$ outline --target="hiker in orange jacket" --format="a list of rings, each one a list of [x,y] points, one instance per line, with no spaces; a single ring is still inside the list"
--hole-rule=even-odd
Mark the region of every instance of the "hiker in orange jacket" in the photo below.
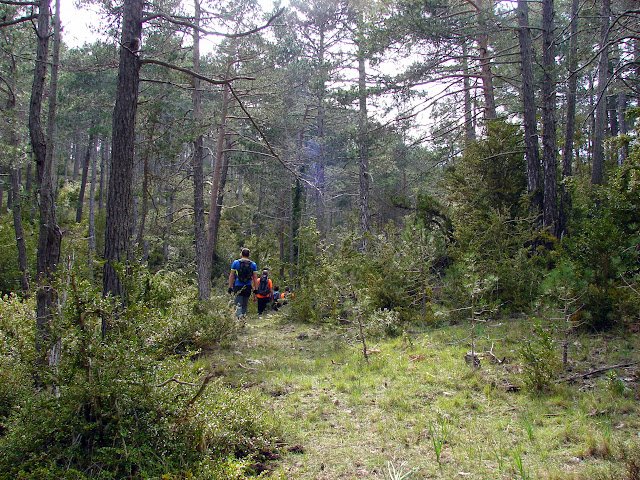
[[[272,300],[273,296],[273,286],[272,281],[269,277],[269,273],[267,269],[264,269],[260,278],[255,292],[257,299],[258,314],[261,315],[265,310],[269,304]]]

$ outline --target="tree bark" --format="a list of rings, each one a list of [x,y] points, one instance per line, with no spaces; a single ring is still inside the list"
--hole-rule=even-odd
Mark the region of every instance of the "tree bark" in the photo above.
[[[556,100],[555,85],[555,50],[553,25],[554,9],[553,0],[543,0],[542,5],[543,66],[544,70],[542,92],[543,98],[542,107],[543,129],[543,182],[544,194],[543,203],[544,207],[543,224],[554,236],[559,236],[558,225],[557,194],[557,162],[555,104]]]
[[[37,29],[37,50],[29,113],[29,128],[32,148],[36,162],[39,193],[39,206],[40,214],[37,262],[38,288],[36,300],[36,353],[37,363],[43,366],[52,352],[51,349],[53,341],[50,330],[50,323],[56,309],[57,295],[51,284],[59,261],[61,240],[61,232],[57,224],[54,187],[52,180],[52,156],[47,154],[47,144],[42,126],[41,115],[49,44],[49,0],[40,0],[38,7],[39,11]],[[36,386],[40,387],[43,385],[41,376],[36,375]],[[50,107],[50,117],[55,115],[55,101]]]
[[[211,291],[210,280],[210,260],[207,262],[207,242],[205,226],[204,199],[204,176],[203,159],[204,155],[203,136],[198,132],[194,142],[193,160],[194,204],[194,229],[198,292],[200,300],[209,300]],[[193,92],[192,96],[194,121],[199,131],[201,121],[201,103],[202,93],[200,89],[200,79],[193,76]],[[197,27],[193,30],[193,66],[195,73],[200,71],[200,33]],[[200,1],[196,0],[194,24],[198,27],[200,23]]]
[[[220,217],[216,215],[218,204],[218,197],[220,192],[220,188],[224,157],[224,148],[226,136],[228,111],[230,100],[229,85],[222,85],[222,100],[220,122],[218,126],[218,134],[216,144],[215,160],[209,209],[209,217],[207,237],[207,244],[206,257],[208,261],[207,268],[208,275],[211,276],[212,260],[217,248],[217,235],[214,235],[218,228],[217,223]],[[228,78],[233,61],[230,57],[227,66],[226,78]]]
[[[577,62],[578,40],[578,24],[579,0],[572,0],[570,26],[570,37],[568,67],[569,75],[567,89],[566,124],[562,163],[562,179],[567,178],[572,176],[572,170],[574,147],[577,83]],[[568,213],[571,209],[571,198],[570,193],[563,182],[560,188],[559,229],[562,235],[567,233]]]
[[[97,154],[92,155],[89,199],[88,235],[88,264],[89,274],[93,279],[93,258],[95,253],[96,247],[95,213],[95,195],[97,176]],[[101,144],[101,149],[104,147]]]
[[[316,188],[315,193],[317,226],[323,235],[327,234],[328,225],[326,217],[324,193],[326,189],[325,160],[325,126],[326,108],[325,104],[326,94],[327,70],[325,57],[326,53],[325,40],[326,16],[323,14],[321,23],[319,26],[319,42],[317,52],[317,60],[319,75],[317,97],[316,138],[317,145],[314,151],[315,156],[314,160],[316,173]]]
[[[10,168],[10,174],[12,186],[9,192],[12,196],[12,205],[14,228],[18,253],[18,263],[21,273],[20,283],[23,292],[29,291],[28,261],[26,244],[22,219],[22,215],[20,193],[19,171],[14,168]]]
[[[113,117],[111,168],[108,191],[105,237],[105,262],[103,276],[103,294],[124,299],[125,293],[124,285],[116,270],[116,263],[126,263],[131,257],[132,220],[133,216],[133,194],[135,127],[140,69],[140,59],[138,55],[140,47],[142,27],[143,0],[125,0],[124,5],[117,91]],[[106,319],[103,319],[103,336],[107,328]]]
[[[488,5],[484,6],[484,0],[477,0],[477,11],[476,11],[480,32],[477,38],[477,42],[479,53],[479,58],[481,69],[481,76],[483,84],[483,91],[485,103],[485,120],[489,121],[497,119],[497,113],[495,103],[495,97],[491,64],[491,58],[489,53],[488,44],[489,39],[488,30],[488,24],[490,16],[492,12],[492,0],[488,0]]]
[[[527,192],[529,196],[532,213],[537,218],[541,215],[543,208],[541,185],[541,166],[538,137],[536,108],[534,88],[533,55],[528,10],[528,0],[518,0],[518,13],[519,27],[518,34],[520,47],[522,80],[521,84],[522,92],[523,115],[527,171]]]
[[[226,184],[229,164],[229,153],[223,153],[223,161],[220,176],[216,209],[214,213],[214,228],[212,233],[214,240],[214,245],[217,245],[221,215],[224,198],[224,192]],[[228,151],[231,147],[231,142],[229,137],[227,134],[226,141]],[[215,259],[218,253],[214,250],[213,254]]]
[[[149,179],[150,175],[149,168],[149,158],[151,154],[151,148],[146,148],[143,158],[143,173],[141,199],[140,221],[139,221],[137,237],[134,245],[138,248],[142,248],[145,243],[144,238],[145,228],[149,207]],[[149,145],[153,145],[154,138],[153,137],[153,127],[151,127],[152,131],[149,140]]]
[[[106,176],[108,165],[108,161],[110,154],[109,149],[110,151],[108,140],[106,136],[102,137],[100,152],[101,153],[100,170],[99,190],[98,199],[98,209],[103,211],[105,204],[105,188]]]
[[[93,123],[92,123],[89,134],[87,147],[84,158],[82,162],[82,169],[81,182],[76,214],[76,223],[80,223],[82,220],[83,208],[89,169],[95,144],[95,134],[93,131]]]
[[[610,0],[602,0],[601,22],[600,27],[600,52],[598,68],[598,76],[597,103],[595,113],[594,138],[593,145],[593,161],[592,168],[591,183],[595,185],[601,185],[603,182],[604,166],[604,140],[606,135],[607,119],[607,105],[606,98],[608,78],[608,65],[609,59],[608,36],[611,12],[610,9]]]
[[[467,144],[475,141],[476,137],[475,130],[475,124],[472,113],[471,89],[470,82],[470,73],[468,63],[468,51],[467,44],[463,43],[462,47],[463,49],[463,57],[462,61],[463,75],[464,102],[465,122],[465,139]]]
[[[627,101],[627,95],[623,92],[619,92],[617,96],[618,112],[618,119],[620,134],[624,136],[628,134],[627,127],[626,119]],[[622,165],[625,163],[628,156],[628,152],[629,146],[627,142],[623,142],[619,149],[618,156],[618,164]]]
[[[371,231],[371,216],[369,202],[369,193],[370,186],[369,177],[370,173],[369,166],[368,118],[367,105],[366,74],[366,69],[364,47],[360,45],[358,64],[359,80],[359,118],[358,135],[359,157],[359,199],[360,221],[360,232],[362,236],[361,244],[363,251],[367,251],[368,241],[368,237]]]

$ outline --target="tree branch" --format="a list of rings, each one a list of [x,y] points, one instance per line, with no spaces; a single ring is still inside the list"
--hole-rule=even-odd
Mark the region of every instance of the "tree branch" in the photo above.
[[[27,16],[18,18],[11,21],[5,22],[0,23],[0,28],[9,26],[28,21],[38,18],[38,14],[34,14]]]
[[[19,6],[36,6],[40,3],[36,1],[32,2],[28,1],[8,0],[0,0],[0,4],[6,5]]]
[[[159,60],[151,59],[141,59],[140,62],[142,64],[153,64],[165,67],[174,70],[182,72],[209,83],[216,85],[220,85],[231,84],[231,82],[238,80],[255,80],[255,78],[249,77],[235,77],[230,79],[224,80],[215,80],[200,74],[192,70],[165,62]]]
[[[284,8],[281,8],[262,26],[243,32],[234,34],[212,31],[203,28],[189,21],[170,15],[159,13],[143,18],[143,22],[145,22],[159,18],[163,19],[173,24],[182,26],[197,30],[206,35],[215,35],[227,38],[239,38],[251,35],[269,27],[284,11]]]
[[[621,364],[605,367],[598,369],[582,374],[576,375],[562,379],[557,380],[556,384],[557,383],[569,382],[574,380],[588,377],[596,374],[615,369],[622,368],[627,368],[635,365],[640,362],[631,362],[633,363]]]

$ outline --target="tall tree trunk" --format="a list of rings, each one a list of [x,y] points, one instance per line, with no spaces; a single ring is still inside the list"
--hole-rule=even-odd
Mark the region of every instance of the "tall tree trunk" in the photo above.
[[[97,176],[97,154],[92,155],[89,199],[88,235],[88,267],[91,278],[93,278],[93,265],[94,267],[93,258],[95,253],[96,247],[95,211],[95,196]],[[102,144],[101,149],[104,147]]]
[[[606,98],[608,78],[608,67],[609,59],[608,36],[611,12],[610,9],[610,0],[602,0],[602,6],[600,32],[600,52],[598,68],[598,76],[597,103],[595,113],[594,138],[593,145],[593,157],[591,183],[595,185],[601,185],[603,182],[604,166],[604,140],[606,135],[607,119],[607,98]]]
[[[227,179],[229,164],[229,154],[224,152],[223,158],[223,162],[220,174],[220,178],[218,190],[218,195],[216,208],[214,214],[214,224],[212,233],[214,241],[214,245],[217,245],[221,215],[224,198],[224,193]],[[231,141],[228,135],[226,136],[227,151],[231,150]],[[215,249],[213,253],[213,258],[217,258],[217,253]]]
[[[358,135],[359,157],[359,199],[360,221],[360,232],[362,236],[362,249],[366,251],[368,244],[368,237],[371,231],[371,216],[369,202],[369,193],[370,186],[369,177],[370,173],[369,168],[369,157],[367,97],[366,82],[366,69],[364,47],[360,44],[358,63],[359,80],[358,84],[359,90],[359,114]]]
[[[544,208],[543,223],[544,227],[549,229],[554,235],[559,236],[558,225],[557,195],[557,162],[555,105],[556,99],[555,86],[555,49],[553,24],[554,10],[553,0],[543,0],[542,5],[543,66],[544,70],[542,92],[543,98],[542,107],[543,129],[543,181],[544,195],[543,202]]]
[[[99,191],[98,200],[98,209],[103,211],[105,204],[105,188],[106,176],[108,165],[108,161],[110,153],[110,146],[107,137],[103,135],[101,142],[101,146],[100,151],[101,155],[100,170]]]
[[[140,219],[138,227],[138,232],[135,244],[136,248],[142,248],[144,244],[144,237],[146,221],[148,215],[149,203],[149,179],[150,175],[149,166],[149,159],[151,152],[151,148],[147,148],[144,155],[143,162],[143,174],[141,198],[141,204]],[[151,136],[149,145],[153,145],[153,133]]]
[[[41,119],[42,104],[48,57],[49,29],[49,0],[40,0],[38,7],[39,11],[37,29],[38,40],[29,113],[29,128],[32,147],[37,167],[37,176],[39,191],[39,206],[40,214],[37,262],[38,288],[36,300],[36,356],[38,364],[45,365],[47,355],[51,364],[53,340],[50,330],[50,323],[56,308],[57,295],[51,284],[60,256],[61,232],[57,224],[54,187],[52,180],[52,156],[47,154],[47,145]],[[52,96],[53,105],[50,104],[50,117],[55,115],[55,100]],[[36,386],[42,386],[42,377],[36,375]]]
[[[477,17],[480,30],[477,40],[477,44],[479,52],[479,58],[481,69],[481,74],[485,104],[485,120],[489,121],[497,119],[492,69],[491,68],[491,58],[489,53],[488,44],[489,36],[488,32],[490,19],[492,15],[493,7],[492,0],[488,0],[488,5],[484,5],[484,0],[477,0]]]
[[[21,273],[21,287],[24,293],[29,290],[29,281],[27,252],[22,217],[22,204],[20,196],[21,181],[20,180],[20,166],[8,166],[5,170],[5,166],[0,166],[0,215],[2,214],[4,186],[3,178],[5,171],[8,171],[11,185],[7,192],[7,208],[10,204],[13,215],[14,229],[18,254],[18,263]],[[8,71],[4,80],[8,84],[7,95],[7,99],[4,109],[10,116],[14,111],[16,106],[15,85],[16,62],[10,62]],[[11,125],[7,125],[6,132],[0,131],[0,134],[4,133],[7,138],[8,145],[16,152],[18,152],[19,140],[16,130]]]
[[[196,258],[198,292],[200,300],[206,300],[210,298],[211,287],[210,282],[210,269],[209,265],[211,261],[207,259],[207,242],[205,226],[204,199],[204,175],[203,160],[204,154],[203,137],[200,133],[201,115],[201,101],[202,93],[200,89],[200,79],[193,77],[193,92],[192,96],[194,121],[199,130],[194,142],[194,147],[192,164],[193,168],[194,194],[194,230]],[[195,72],[200,71],[200,33],[197,27],[193,30],[193,67]],[[194,24],[199,28],[200,18],[200,1],[195,0],[195,15]]]
[[[316,140],[317,142],[314,161],[316,166],[316,188],[315,193],[317,226],[322,234],[325,235],[328,228],[324,194],[326,189],[326,178],[325,140],[326,94],[327,68],[325,64],[326,47],[325,46],[325,33],[326,24],[322,22],[319,33],[319,42],[317,52],[317,59],[319,74],[317,97]]]
[[[105,262],[103,276],[103,294],[124,299],[125,293],[124,285],[116,270],[116,262],[126,263],[131,257],[131,238],[132,234],[135,126],[137,108],[140,65],[139,53],[141,39],[142,25],[143,0],[125,0],[124,5],[117,92],[113,118],[111,169],[109,180],[105,237]],[[103,317],[103,336],[109,326]]]
[[[528,0],[518,0],[519,40],[521,56],[522,84],[522,97],[525,141],[527,172],[527,192],[530,197],[531,210],[537,219],[542,213],[543,206],[541,186],[540,157],[537,124],[537,112],[534,89],[533,55],[528,10]]]
[[[466,143],[474,142],[476,138],[475,129],[475,123],[473,117],[473,111],[471,97],[470,74],[468,62],[468,48],[466,42],[462,44],[463,52],[462,64],[463,72],[464,105],[465,119],[465,139]]]
[[[80,172],[80,159],[81,155],[80,148],[80,134],[76,133],[74,136],[73,146],[72,150],[73,166],[72,180],[73,182],[77,181],[78,176]]]
[[[83,208],[89,169],[95,144],[95,134],[93,130],[93,122],[92,122],[88,139],[88,144],[82,164],[82,169],[81,182],[76,214],[76,223],[80,223],[82,220]]]
[[[12,204],[14,228],[18,253],[18,263],[21,273],[20,282],[23,293],[29,291],[28,261],[26,243],[22,219],[22,215],[20,193],[20,187],[19,174],[18,170],[14,168],[10,168],[10,174],[12,187],[9,191],[9,195],[12,195]]]
[[[569,73],[567,88],[566,123],[565,130],[565,137],[562,162],[562,179],[571,177],[573,173],[572,169],[574,149],[575,124],[576,108],[577,80],[578,24],[579,0],[572,0],[570,26],[570,37],[568,67]],[[571,209],[571,198],[570,193],[563,182],[560,187],[559,229],[562,236],[567,233],[568,214]]]
[[[170,191],[167,200],[167,210],[166,214],[167,222],[165,228],[164,236],[163,241],[163,257],[165,267],[168,263],[169,259],[169,249],[173,219],[173,206],[174,196],[173,191]]]
[[[627,98],[625,93],[621,91],[617,94],[618,112],[618,119],[620,130],[620,134],[624,136],[627,135],[626,111],[627,109]],[[623,165],[625,163],[628,156],[628,149],[629,147],[628,142],[624,142],[619,148],[618,157],[618,161],[619,165]]]
[[[32,179],[33,175],[32,164],[30,161],[27,165],[26,177],[25,182],[25,191],[29,194],[31,193],[32,187]]]
[[[219,218],[216,214],[218,206],[218,197],[220,192],[220,188],[224,157],[224,147],[226,138],[227,120],[230,98],[229,85],[222,85],[222,100],[220,122],[218,126],[218,134],[216,144],[215,160],[209,209],[209,217],[207,237],[207,252],[206,257],[208,260],[207,270],[209,275],[211,274],[212,262],[213,257],[217,249],[217,236],[214,236],[214,232],[217,232],[218,227],[217,223]],[[227,67],[226,78],[229,77],[231,67],[233,63],[233,59],[229,58]]]

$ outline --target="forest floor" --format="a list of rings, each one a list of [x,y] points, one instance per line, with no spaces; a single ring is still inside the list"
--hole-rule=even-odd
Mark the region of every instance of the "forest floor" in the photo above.
[[[213,351],[207,360],[230,386],[256,389],[264,400],[265,411],[275,416],[283,434],[284,452],[266,463],[262,478],[331,480],[344,479],[547,479],[640,479],[640,364],[640,340],[637,334],[575,335],[569,343],[569,370],[558,376],[564,379],[616,365],[634,365],[605,370],[570,381],[555,382],[550,392],[532,395],[523,386],[522,339],[533,343],[530,330],[521,319],[482,325],[474,334],[481,365],[474,370],[464,361],[472,340],[469,326],[450,326],[409,332],[399,338],[370,341],[367,361],[355,325],[318,325],[292,323],[279,314],[271,313],[261,317],[250,317],[232,349]]]

